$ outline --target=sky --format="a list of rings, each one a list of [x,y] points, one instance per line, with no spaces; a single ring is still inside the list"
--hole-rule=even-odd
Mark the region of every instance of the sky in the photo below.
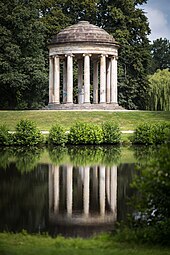
[[[151,30],[151,35],[150,33],[149,38],[151,42],[154,40],[161,38],[161,37],[170,40],[170,0],[148,0],[147,4],[142,5],[142,9],[144,10],[145,14],[148,18]]]

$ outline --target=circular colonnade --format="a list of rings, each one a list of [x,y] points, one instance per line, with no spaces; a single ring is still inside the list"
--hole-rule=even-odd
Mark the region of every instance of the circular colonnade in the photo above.
[[[119,46],[115,39],[103,29],[91,24],[87,21],[80,21],[79,23],[66,28],[53,37],[49,45],[49,100],[48,109],[67,109],[76,107],[81,109],[86,108],[108,108],[112,109],[119,108],[117,98],[117,66],[118,50]],[[76,84],[73,84],[74,82],[73,72],[74,68],[77,70]]]

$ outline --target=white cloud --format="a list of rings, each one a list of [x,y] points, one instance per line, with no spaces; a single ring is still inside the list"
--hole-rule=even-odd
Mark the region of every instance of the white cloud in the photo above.
[[[164,12],[159,9],[145,6],[144,10],[146,13],[146,15],[148,18],[151,30],[151,35],[150,33],[149,39],[152,41],[161,38],[161,37],[164,38],[170,39],[170,31],[168,22],[168,18],[165,12]]]

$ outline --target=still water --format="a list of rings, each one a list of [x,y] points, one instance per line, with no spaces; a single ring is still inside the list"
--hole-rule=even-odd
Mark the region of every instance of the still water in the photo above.
[[[75,147],[70,147],[43,148],[39,149],[35,148],[12,148],[0,149],[0,231],[9,231],[18,232],[24,229],[31,233],[41,233],[46,232],[53,236],[60,234],[67,236],[80,236],[87,237],[95,233],[113,230],[116,221],[126,220],[127,215],[133,211],[128,203],[135,191],[129,186],[136,171],[136,165],[143,160],[146,161],[152,154],[152,149],[127,147]]]

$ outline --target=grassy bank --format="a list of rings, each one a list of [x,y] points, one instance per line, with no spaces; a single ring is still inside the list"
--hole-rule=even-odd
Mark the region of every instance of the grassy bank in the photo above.
[[[166,255],[170,254],[170,250],[167,248],[142,246],[133,244],[121,243],[118,242],[108,235],[102,235],[94,238],[88,239],[84,239],[78,238],[74,239],[72,238],[66,239],[62,237],[52,238],[48,236],[40,236],[24,234],[16,234],[0,233],[0,254],[7,255],[34,255],[38,254],[45,255],[54,255],[52,254],[68,255],[72,254],[73,255],[96,255],[94,254],[101,255],[132,255]]]
[[[113,112],[109,111],[49,111],[42,111],[0,111],[0,121],[1,125],[5,123],[10,130],[14,130],[17,123],[19,121],[22,119],[29,119],[35,121],[35,122],[40,130],[49,130],[54,123],[59,123],[65,126],[65,127],[69,127],[73,125],[76,121],[80,121],[94,123],[99,124],[105,121],[110,120],[114,121],[119,123],[121,130],[134,130],[137,125],[143,122],[156,123],[159,121],[170,121],[170,112],[162,112],[140,111]]]

